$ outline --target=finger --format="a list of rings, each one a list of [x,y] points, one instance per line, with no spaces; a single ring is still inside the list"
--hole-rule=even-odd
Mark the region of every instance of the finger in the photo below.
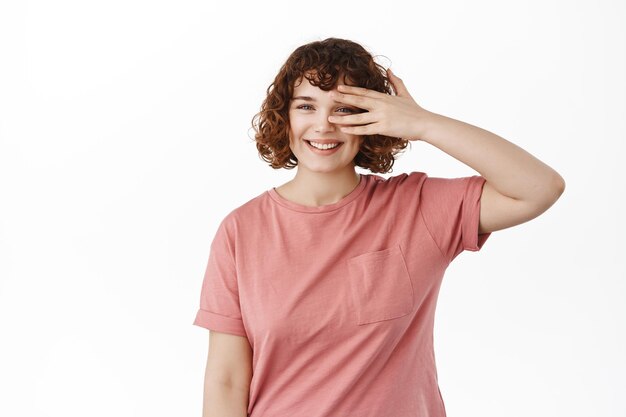
[[[372,135],[378,133],[378,123],[372,123],[367,125],[361,126],[340,126],[340,130],[343,132],[356,135]]]
[[[330,93],[330,97],[334,100],[338,102],[354,105],[356,107],[369,110],[373,109],[374,104],[373,99],[369,97],[350,94],[343,94],[334,91]]]
[[[387,70],[390,80],[391,80],[396,91],[398,96],[401,96],[410,95],[408,91],[408,90],[404,84],[402,79],[395,75],[389,67]]]
[[[328,120],[332,123],[344,125],[347,124],[361,125],[375,122],[374,115],[370,112],[366,112],[362,113],[355,114],[342,116],[329,116]]]
[[[387,95],[386,94],[373,90],[355,86],[343,85],[338,85],[337,88],[339,92],[343,92],[351,94],[356,95],[374,98],[381,98]]]

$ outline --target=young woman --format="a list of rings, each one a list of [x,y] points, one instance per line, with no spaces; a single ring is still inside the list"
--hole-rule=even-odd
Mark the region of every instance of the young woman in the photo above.
[[[433,343],[433,322],[439,288],[447,266],[464,250],[479,251],[492,232],[526,222],[548,209],[564,191],[564,180],[554,170],[519,147],[484,129],[425,110],[416,103],[399,77],[375,63],[371,54],[358,44],[348,40],[332,38],[300,46],[290,55],[268,90],[260,113],[253,118],[258,152],[274,168],[298,169],[292,180],[264,192],[229,213],[220,224],[213,241],[201,292],[200,305],[194,324],[210,330],[210,346],[206,370],[204,406],[205,416],[295,417],[365,416],[378,417],[444,417],[445,409],[438,386]],[[481,174],[458,178],[436,178],[419,171],[384,178],[376,173],[390,173],[395,157],[411,140],[428,142]],[[357,173],[356,166],[372,173]]]

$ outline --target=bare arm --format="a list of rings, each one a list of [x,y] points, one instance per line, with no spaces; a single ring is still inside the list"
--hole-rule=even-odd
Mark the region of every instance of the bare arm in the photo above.
[[[249,390],[252,374],[252,350],[246,337],[225,333],[210,331],[210,344],[205,374],[204,389],[203,417],[247,417],[247,412],[249,401]]]
[[[425,119],[423,132],[420,136],[422,141],[429,143],[479,172],[486,180],[481,195],[479,233],[485,233],[511,227],[528,221],[540,215],[556,202],[565,189],[565,181],[555,170],[520,147],[489,131],[473,125],[438,114],[429,112],[429,116]]]
[[[329,122],[339,124],[341,131],[355,135],[372,135],[377,134],[427,142],[480,173],[486,180],[481,195],[479,233],[486,233],[514,226],[536,217],[548,209],[564,192],[565,182],[558,172],[520,147],[489,131],[462,121],[426,110],[417,104],[400,78],[389,69],[388,76],[398,94],[394,95],[355,86],[337,85],[338,92],[333,91],[329,94],[335,101],[355,106],[368,111],[344,116],[329,116]]]
[[[249,396],[249,390],[231,386],[218,382],[206,378],[204,390],[203,417],[247,417],[247,412]]]

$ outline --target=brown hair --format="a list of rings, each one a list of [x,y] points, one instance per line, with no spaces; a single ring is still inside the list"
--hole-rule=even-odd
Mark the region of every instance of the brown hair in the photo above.
[[[275,169],[283,168],[292,169],[297,165],[297,159],[289,147],[289,121],[288,112],[295,81],[305,77],[314,85],[327,92],[334,88],[340,75],[344,75],[350,80],[349,84],[389,94],[396,94],[387,76],[385,68],[375,62],[372,55],[360,45],[352,41],[335,38],[328,38],[321,41],[316,41],[300,46],[289,56],[268,88],[266,97],[259,112],[252,118],[252,125],[256,133],[255,140],[260,157]],[[374,173],[391,173],[396,154],[405,149],[409,140],[376,134],[363,136],[363,142],[354,160],[355,165],[368,169]]]

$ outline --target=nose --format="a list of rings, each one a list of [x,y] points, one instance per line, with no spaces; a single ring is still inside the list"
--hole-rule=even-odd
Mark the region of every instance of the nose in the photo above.
[[[331,132],[335,131],[335,124],[332,123],[328,121],[328,117],[331,115],[323,111],[320,111],[318,116],[320,119],[316,121],[316,125],[315,130],[316,133],[323,132]]]

